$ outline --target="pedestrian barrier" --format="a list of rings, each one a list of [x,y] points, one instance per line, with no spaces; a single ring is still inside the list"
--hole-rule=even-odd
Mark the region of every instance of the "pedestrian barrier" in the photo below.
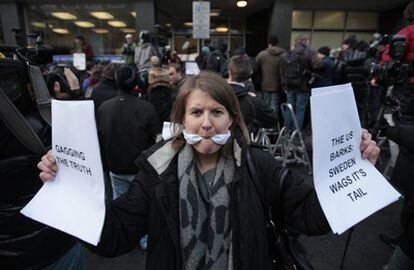
[[[274,156],[276,160],[280,161],[285,168],[289,164],[294,164],[306,166],[309,174],[312,174],[312,167],[303,138],[302,134],[299,127],[291,104],[287,103],[281,104],[283,116],[285,118],[285,114],[289,113],[290,114],[294,124],[294,128],[293,130],[285,126],[279,130],[279,128],[271,129],[260,128],[255,134],[251,134],[251,138],[252,142],[257,143],[265,147]]]

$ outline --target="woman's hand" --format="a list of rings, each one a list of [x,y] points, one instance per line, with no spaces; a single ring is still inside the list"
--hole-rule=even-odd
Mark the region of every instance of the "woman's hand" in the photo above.
[[[50,149],[46,155],[42,156],[41,160],[37,165],[38,168],[42,171],[39,176],[42,181],[45,182],[54,180],[58,168],[56,164],[55,159],[53,156],[53,151],[51,150]]]
[[[377,146],[375,141],[371,140],[372,136],[366,129],[362,129],[362,139],[360,147],[361,154],[363,159],[368,159],[374,166],[380,154],[380,150]]]

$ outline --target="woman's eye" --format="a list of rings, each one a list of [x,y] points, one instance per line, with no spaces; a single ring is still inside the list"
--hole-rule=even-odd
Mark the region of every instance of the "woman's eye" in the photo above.
[[[193,111],[192,110],[191,115],[197,116],[201,115],[201,111]]]
[[[223,114],[224,113],[220,110],[217,110],[213,111],[213,114],[217,116],[219,116]]]

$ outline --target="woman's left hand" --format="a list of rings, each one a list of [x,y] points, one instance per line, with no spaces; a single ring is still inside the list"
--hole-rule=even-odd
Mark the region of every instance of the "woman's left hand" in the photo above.
[[[375,141],[372,140],[372,136],[366,129],[362,129],[362,140],[360,145],[360,149],[361,153],[363,159],[368,159],[374,166],[380,154],[380,150]]]

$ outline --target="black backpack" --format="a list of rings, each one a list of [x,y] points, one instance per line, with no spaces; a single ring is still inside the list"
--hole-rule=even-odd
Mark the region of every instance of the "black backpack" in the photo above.
[[[281,85],[289,89],[293,89],[301,87],[305,80],[305,73],[307,69],[306,60],[305,54],[301,52],[295,51],[288,51],[282,58],[280,62],[280,71]]]

